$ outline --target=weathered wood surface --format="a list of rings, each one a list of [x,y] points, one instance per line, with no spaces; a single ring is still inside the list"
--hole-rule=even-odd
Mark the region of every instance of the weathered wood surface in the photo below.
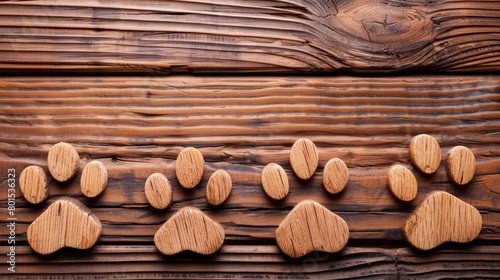
[[[87,279],[107,279],[112,278],[135,279],[139,278],[156,279],[224,279],[228,278],[239,279],[245,278],[256,279],[354,279],[362,278],[373,279],[425,279],[450,278],[462,279],[480,276],[489,279],[497,277],[500,272],[500,246],[476,246],[461,248],[444,248],[429,254],[423,254],[407,248],[384,248],[348,247],[339,253],[333,254],[316,253],[300,259],[291,259],[282,254],[276,246],[243,245],[225,245],[215,255],[207,256],[184,254],[173,257],[167,257],[160,254],[153,245],[118,246],[114,245],[100,245],[84,253],[75,254],[74,251],[62,251],[50,256],[33,255],[29,247],[18,246],[18,259],[21,264],[16,275],[4,275],[2,279],[49,279],[55,275],[60,279],[73,279],[77,277],[83,277]]]
[[[290,73],[347,71],[352,72],[386,72],[418,70],[467,72],[476,71],[498,71],[500,67],[500,1],[409,0],[405,1],[381,0],[322,0],[301,0],[165,1],[151,0],[143,1],[123,0],[101,1],[86,0],[78,1],[5,1],[0,1],[0,72],[6,74],[95,73],[150,73],[156,75],[180,72],[202,73],[211,72],[273,72]]]
[[[70,142],[76,147],[82,159],[79,174],[66,185],[51,179],[49,200],[33,206],[17,196],[17,238],[20,250],[19,265],[20,273],[94,273],[96,277],[121,272],[133,272],[152,278],[164,276],[180,278],[183,274],[200,277],[250,276],[293,277],[303,275],[322,278],[367,276],[386,278],[460,277],[464,275],[490,277],[498,273],[500,230],[500,76],[441,76],[372,78],[362,77],[200,77],[177,76],[168,78],[112,77],[64,78],[0,78],[0,173],[3,181],[8,168],[15,168],[18,174],[28,165],[37,164],[47,170],[46,156],[51,146],[60,141]],[[447,244],[427,253],[420,253],[408,248],[402,234],[402,225],[419,202],[432,190],[445,190],[476,207],[484,220],[479,238],[467,246]],[[294,205],[306,198],[320,202],[347,222],[350,229],[350,240],[345,251],[309,266],[307,258],[292,261],[279,252],[274,239],[274,231]],[[36,256],[26,245],[26,229],[33,220],[61,195],[69,195],[80,200],[102,221],[103,229],[97,248],[85,254],[64,251],[49,259]],[[207,258],[188,255],[164,257],[153,247],[153,236],[163,222],[184,206],[196,206],[222,225],[226,232],[226,240],[221,252]],[[477,161],[476,175],[468,186],[454,186],[447,178],[444,161],[434,175],[423,175],[411,166],[408,151],[411,138],[420,133],[430,134],[440,142],[443,155],[453,146],[464,145],[471,149]],[[194,146],[203,153],[207,168],[200,185],[191,191],[182,188],[175,177],[174,160],[185,146]],[[300,137],[307,137],[316,143],[319,153],[319,168],[311,180],[303,182],[294,175],[289,162],[289,152],[293,143]],[[393,197],[386,186],[386,172],[395,162],[408,166],[415,175],[419,185],[417,198],[412,203],[401,203]],[[275,201],[267,197],[260,184],[261,171],[270,161],[284,166],[290,180],[290,193],[283,201]],[[103,194],[93,200],[82,195],[79,186],[81,172],[86,163],[97,159],[104,163],[108,171],[109,183]],[[148,175],[160,171],[169,178],[173,188],[173,204],[167,210],[156,210],[148,204],[143,189]],[[328,194],[321,185],[323,167],[331,157],[342,158],[349,168],[350,179],[345,190],[336,195]],[[204,189],[212,172],[218,169],[227,170],[233,181],[232,194],[223,205],[215,207],[208,204]],[[6,240],[7,227],[0,226],[0,240]],[[0,192],[0,203],[6,205],[6,192]],[[1,207],[0,216],[6,217],[6,207]]]

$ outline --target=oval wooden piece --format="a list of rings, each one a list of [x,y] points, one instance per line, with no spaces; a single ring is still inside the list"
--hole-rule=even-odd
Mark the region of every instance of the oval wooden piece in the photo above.
[[[171,204],[173,196],[172,187],[169,181],[163,174],[159,173],[154,173],[149,176],[146,181],[145,186],[145,194],[148,201],[154,208],[160,210],[165,209]]]
[[[482,225],[482,218],[478,210],[474,207],[450,194],[443,191],[436,191],[427,196],[406,221],[403,230],[404,236],[409,243],[416,248],[422,250],[429,250],[434,248],[445,242],[450,241],[463,243],[472,241],[479,235]]]
[[[288,195],[289,189],[289,183],[288,178],[284,169],[279,165],[275,163],[271,163],[266,165],[262,172],[262,185],[264,190],[268,196],[276,200],[280,200],[284,198]]]
[[[82,172],[80,183],[81,190],[83,194],[87,197],[91,198],[95,197],[99,195],[103,192],[107,185],[108,181],[108,175],[106,167],[101,162],[96,160],[97,161],[92,161],[87,164],[84,168]]]
[[[79,155],[76,149],[70,144],[63,142],[59,142],[61,143],[56,144],[49,150],[47,162],[49,171],[52,177],[56,180],[60,182],[65,182],[73,178],[77,174],[79,166],[80,160]]]
[[[177,158],[175,167],[177,179],[182,186],[188,189],[194,188],[197,184],[198,185],[202,178],[204,170],[204,159],[201,153],[196,149],[192,147],[189,147],[182,150],[179,154]]]
[[[316,146],[310,139],[303,138],[296,141],[293,145],[291,149],[290,156],[290,162],[293,170],[298,177],[304,180],[311,178],[314,174],[317,168],[319,160],[318,152]]]
[[[98,218],[93,214],[80,202],[74,198],[64,197],[51,204],[28,228],[27,233],[27,239],[30,245],[37,253],[45,255],[52,253],[64,247],[69,247],[79,249],[87,249],[93,246],[101,236],[102,226]]]
[[[231,192],[232,188],[232,181],[230,175],[224,170],[216,170],[211,176],[209,180],[207,185],[206,192],[207,201],[212,205],[219,205],[223,203],[229,196]]]
[[[475,173],[476,165],[475,159],[474,155],[471,150],[466,147],[462,146],[456,146],[449,150],[446,161],[446,166],[447,174],[449,179],[456,184],[460,185],[464,185],[469,183],[473,178]]]
[[[408,202],[414,200],[417,194],[418,188],[417,180],[411,171],[407,168],[402,165],[397,164],[391,167],[388,172],[387,177],[387,185],[391,193],[397,198],[402,201]]]
[[[436,139],[429,135],[425,134],[421,134],[416,136],[411,140],[409,150],[410,157],[412,162],[418,170],[426,174],[431,174],[435,172],[438,168],[440,164],[441,160],[441,150],[439,145]]]
[[[281,250],[290,257],[298,258],[314,251],[333,253],[340,251],[346,246],[349,236],[349,229],[347,224],[343,219],[320,204],[311,200],[306,200],[297,204],[281,223],[276,231],[276,240]]]
[[[324,168],[323,173],[323,179],[322,177],[324,187],[328,192],[332,194],[336,194],[342,191],[346,186],[349,179],[349,171],[345,163],[341,159],[337,158],[331,158],[327,163]]]
[[[48,183],[46,175],[44,171],[41,167],[32,165],[25,168],[21,173],[19,179],[19,186],[22,193],[25,199],[29,202],[33,204],[38,204],[45,200],[48,197],[49,193]]]
[[[172,255],[187,250],[201,254],[211,254],[220,249],[224,241],[225,236],[224,229],[219,223],[213,220],[197,208],[188,206],[181,209],[177,212],[168,220],[161,227],[156,233],[154,237],[155,244],[159,251],[167,255]]]

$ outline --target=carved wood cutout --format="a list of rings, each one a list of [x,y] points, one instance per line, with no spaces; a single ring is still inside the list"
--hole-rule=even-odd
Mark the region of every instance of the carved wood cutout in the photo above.
[[[469,204],[444,191],[436,191],[425,198],[406,221],[403,230],[406,239],[413,247],[423,250],[429,250],[434,248],[445,242],[450,241],[463,243],[472,241],[479,235],[482,225],[482,218],[479,212],[476,208]]]
[[[187,250],[201,254],[211,254],[218,250],[223,244],[225,235],[223,227],[217,222],[213,220],[197,208],[188,206],[181,209],[177,212],[168,220],[164,223],[154,236],[154,242],[159,251],[167,255],[175,254]]]
[[[311,200],[306,200],[297,204],[281,223],[276,231],[276,240],[281,250],[290,257],[298,258],[314,251],[318,251],[330,253],[338,252],[344,248],[349,238],[349,229],[347,224],[343,219],[320,204]]]
[[[64,247],[69,247],[79,249],[87,249],[93,246],[97,241],[101,235],[102,228],[101,223],[97,217],[87,208],[80,202],[73,198],[65,197],[59,199],[48,207],[28,228],[27,233],[27,239],[30,245],[37,253],[45,255],[52,253]]]

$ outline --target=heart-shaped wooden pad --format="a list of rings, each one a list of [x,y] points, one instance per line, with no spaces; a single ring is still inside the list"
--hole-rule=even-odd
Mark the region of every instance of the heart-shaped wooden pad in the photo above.
[[[423,250],[428,250],[436,247],[445,242],[450,241],[463,243],[472,241],[479,235],[482,225],[482,218],[478,210],[471,205],[446,192],[440,191],[436,191],[427,196],[406,221],[403,230],[406,239],[413,247]]]
[[[97,241],[101,235],[102,229],[101,223],[98,218],[87,209],[84,205],[74,198],[64,197],[51,204],[28,228],[27,233],[27,238],[30,245],[37,253],[45,255],[52,253],[64,247],[69,247],[79,249],[87,249],[93,246]]]
[[[167,255],[172,255],[186,250],[206,255],[211,254],[218,250],[222,246],[225,236],[224,229],[219,223],[213,220],[196,208],[187,206],[181,209],[176,213],[167,221],[163,225],[156,233],[154,237],[155,244],[159,251]]]
[[[330,253],[338,252],[344,248],[347,243],[349,236],[349,229],[347,224],[343,219],[320,204],[311,200],[306,200],[297,204],[279,226],[276,232],[276,240],[281,250],[290,257],[298,258],[314,251],[320,251]]]

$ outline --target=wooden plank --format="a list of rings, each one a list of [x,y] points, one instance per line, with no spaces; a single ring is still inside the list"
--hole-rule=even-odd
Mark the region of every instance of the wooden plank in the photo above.
[[[336,78],[240,78],[236,79],[176,77],[168,78],[81,78],[74,82],[64,78],[6,78],[1,80],[2,119],[1,128],[2,173],[10,166],[20,171],[29,164],[38,164],[46,170],[46,156],[51,145],[60,141],[68,141],[76,146],[85,162],[98,158],[106,165],[110,177],[108,189],[97,199],[85,199],[79,189],[80,174],[68,185],[51,181],[51,197],[47,203],[34,207],[20,198],[16,205],[21,213],[18,229],[22,235],[31,221],[59,196],[68,195],[77,197],[88,205],[105,222],[103,239],[108,242],[141,241],[148,242],[161,223],[175,211],[186,205],[194,205],[209,213],[222,222],[228,232],[228,240],[272,241],[274,230],[290,209],[301,200],[311,198],[342,214],[351,226],[352,240],[381,239],[402,240],[401,225],[407,215],[428,192],[437,189],[446,190],[477,207],[483,214],[485,222],[480,239],[498,239],[499,213],[498,179],[499,163],[499,77],[463,77],[453,78],[455,85],[450,86],[448,77],[424,78]],[[409,204],[397,203],[385,186],[387,169],[396,162],[409,165],[408,146],[412,134],[430,133],[438,139],[443,149],[443,156],[454,145],[462,144],[471,148],[478,161],[476,176],[467,188],[454,187],[449,181],[443,165],[434,176],[425,176],[414,170],[419,184],[418,198]],[[175,158],[182,147],[195,145],[203,153],[208,166],[200,187],[188,192],[182,189],[175,178]],[[301,135],[316,141],[320,154],[320,169],[310,181],[304,182],[294,177],[288,162],[289,147]],[[283,202],[274,202],[267,198],[260,185],[260,174],[263,166],[274,161],[285,167],[291,182],[291,193]],[[147,203],[143,190],[145,179],[154,172],[163,172],[172,182],[174,189],[174,203],[169,211],[155,211]],[[331,157],[340,157],[348,164],[351,175],[348,187],[338,196],[328,195],[321,187],[321,169]],[[233,193],[222,208],[212,207],[206,202],[204,187],[211,173],[220,168],[226,169],[233,178]],[[6,201],[6,193],[0,193],[0,199]]]
[[[337,254],[312,254],[302,259],[293,260],[285,257],[276,246],[226,246],[214,255],[206,256],[183,254],[172,257],[167,257],[160,255],[154,246],[96,246],[89,254],[70,254],[70,251],[60,252],[43,259],[38,256],[33,255],[29,247],[20,247],[20,252],[18,256],[20,264],[15,276],[27,279],[52,275],[56,275],[62,279],[75,277],[74,271],[80,271],[81,275],[88,277],[121,278],[127,279],[142,278],[199,279],[203,278],[220,279],[249,277],[251,278],[266,277],[270,279],[300,279],[311,277],[318,279],[346,278],[350,279],[364,275],[373,275],[376,279],[395,278],[396,273],[394,263],[394,250],[386,249],[348,248]],[[85,272],[80,270],[81,265],[87,268]],[[362,261],[352,261],[358,258]],[[41,270],[45,273],[40,275]]]
[[[413,0],[409,1],[377,0],[370,1],[352,0],[345,1],[285,0],[183,1],[134,1],[128,0],[94,1],[89,0],[77,1],[41,0],[37,1],[0,1],[0,72],[4,74],[23,74],[76,73],[93,75],[97,73],[120,74],[128,73],[158,75],[173,73],[211,73],[215,72],[236,73],[303,73],[308,72],[321,73],[341,71],[358,72],[434,71],[445,72],[486,72],[500,70],[500,2],[483,0],[467,1],[444,0],[440,1]]]
[[[459,248],[447,245],[431,254],[423,254],[408,248],[347,247],[339,253],[333,254],[315,253],[300,259],[291,259],[283,255],[275,245],[226,245],[213,256],[203,256],[186,253],[170,257],[163,256],[151,245],[120,246],[116,245],[99,245],[84,254],[76,254],[71,250],[64,250],[49,256],[34,255],[29,246],[18,246],[17,251],[18,264],[16,274],[6,274],[4,269],[0,273],[4,279],[43,279],[57,275],[58,279],[68,279],[76,276],[129,279],[139,277],[152,279],[163,278],[221,279],[245,277],[275,279],[349,279],[367,277],[374,279],[390,279],[413,278],[426,279],[438,277],[494,277],[499,274],[500,254],[500,246],[467,246]],[[82,266],[86,267],[85,271],[80,270]]]
[[[472,277],[492,277],[498,273],[500,229],[500,93],[500,76],[343,77],[199,77],[181,76],[162,78],[116,77],[44,78],[36,77],[0,77],[0,177],[4,179],[8,168],[15,168],[18,174],[28,165],[37,164],[47,171],[46,156],[51,145],[60,141],[71,142],[78,150],[82,159],[79,175],[66,185],[50,180],[50,195],[48,201],[36,206],[26,203],[17,187],[16,214],[16,234],[19,256],[19,278],[49,277],[54,273],[63,278],[77,275],[89,277],[203,278],[250,277],[292,278],[302,276],[318,279],[353,278],[368,275],[372,278],[410,278],[455,277],[461,272]],[[432,190],[445,190],[476,207],[482,215],[483,227],[477,240],[465,246],[445,245],[426,253],[412,251],[403,239],[401,228],[404,221],[423,198]],[[345,219],[350,228],[350,240],[347,249],[309,266],[309,259],[290,260],[275,246],[274,231],[292,207],[303,199],[314,199]],[[95,248],[82,254],[67,249],[47,258],[34,255],[26,242],[26,228],[52,202],[64,195],[75,197],[86,205],[103,222],[103,234]],[[208,257],[186,254],[164,257],[154,249],[153,234],[177,210],[186,205],[196,206],[221,223],[226,232],[226,240],[220,252]],[[435,174],[428,176],[419,173],[409,164],[408,146],[412,136],[421,133],[431,134],[440,142],[443,155],[455,145],[465,145],[471,149],[477,160],[476,176],[468,186],[457,187],[448,180],[443,162]],[[206,168],[201,185],[192,190],[184,190],[175,179],[175,157],[184,146],[196,146],[205,156]],[[317,144],[320,160],[319,169],[310,181],[301,181],[292,173],[289,161],[289,151],[294,140],[306,136]],[[419,184],[417,199],[410,203],[401,203],[392,197],[386,186],[386,172],[393,163],[401,163],[411,168]],[[276,162],[284,167],[290,180],[290,193],[284,201],[277,202],[267,198],[260,184],[260,171],[269,162]],[[79,189],[80,175],[85,163],[95,159],[101,160],[108,169],[109,185],[103,194],[95,199],[84,198]],[[163,172],[173,185],[173,206],[159,212],[148,205],[144,192],[145,179],[153,172]],[[338,195],[329,195],[321,186],[322,169],[331,157],[340,157],[347,163],[351,176],[346,189]],[[209,176],[217,169],[226,169],[233,179],[233,193],[221,207],[209,206],[204,195]],[[6,240],[8,227],[0,226],[0,240]],[[6,192],[0,192],[0,204],[7,205]],[[0,217],[6,217],[6,207],[0,207]]]

